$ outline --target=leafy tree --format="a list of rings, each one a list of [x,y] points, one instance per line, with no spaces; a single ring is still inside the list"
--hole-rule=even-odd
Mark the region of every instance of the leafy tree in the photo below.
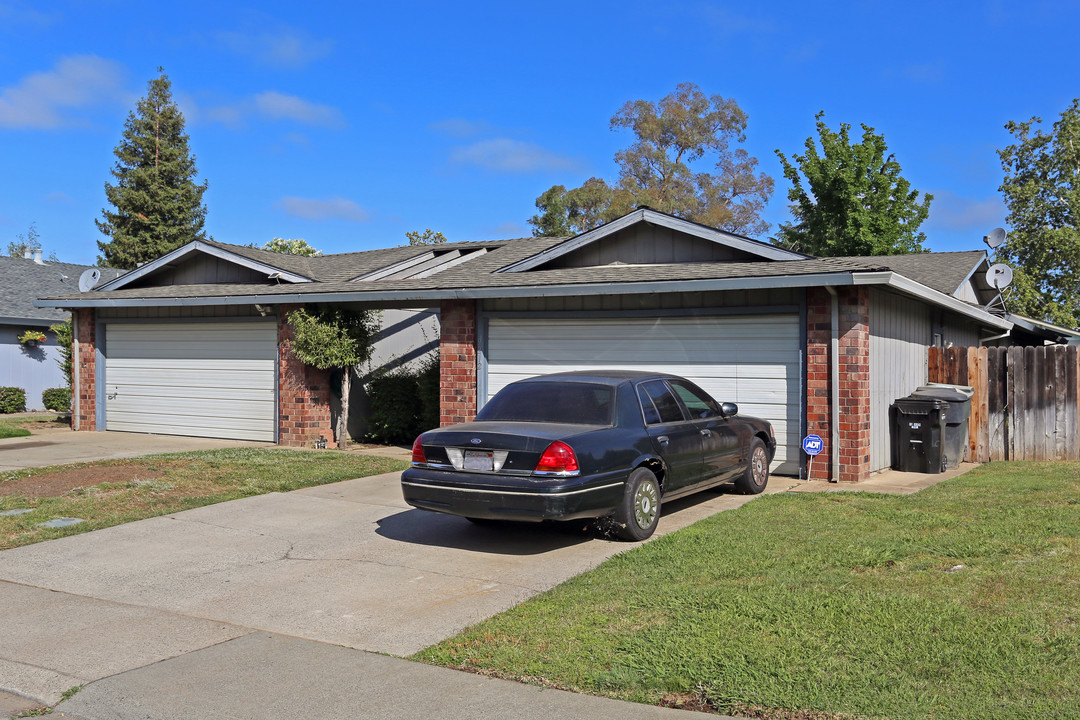
[[[31,223],[26,233],[16,235],[16,241],[9,242],[7,250],[8,256],[23,258],[27,250],[31,251],[41,248],[40,235],[36,227],[36,223]],[[54,250],[50,252],[46,259],[53,262],[60,262]]]
[[[641,100],[628,102],[610,119],[611,130],[630,129],[636,138],[632,145],[614,156],[619,169],[618,182],[613,186],[599,178],[591,178],[579,188],[568,190],[560,184],[552,187],[535,200],[540,213],[528,219],[536,236],[582,233],[642,205],[707,225],[738,233],[764,232],[769,226],[759,217],[773,189],[773,180],[764,173],[756,173],[757,159],[732,144],[744,142],[747,117],[734,101],[717,95],[708,98],[694,83],[683,83],[657,103]],[[705,160],[714,162],[711,173],[698,169]]]
[[[291,345],[291,350],[302,363],[321,369],[338,370],[342,373],[341,398],[341,411],[335,423],[335,438],[340,448],[348,445],[347,424],[351,375],[357,365],[366,361],[370,357],[373,338],[379,327],[375,314],[369,311],[353,311],[336,307],[323,307],[313,312],[303,308],[290,312],[287,319],[295,338]]]
[[[408,238],[410,246],[431,245],[447,243],[447,238],[440,232],[434,231],[429,228],[420,233],[415,231],[406,232],[406,237]]]
[[[72,387],[73,363],[73,332],[71,319],[67,318],[64,322],[51,325],[48,329],[56,335],[60,357],[57,362],[65,377],[67,389],[70,391]]]
[[[202,197],[209,184],[195,184],[197,172],[194,156],[190,152],[182,114],[173,99],[170,80],[159,67],[159,76],[149,82],[147,95],[139,101],[126,120],[121,141],[114,150],[117,160],[111,172],[116,182],[105,184],[106,198],[115,210],[102,209],[103,219],[95,221],[99,230],[112,239],[98,242],[102,254],[97,263],[129,270],[193,240],[205,239],[204,226],[206,210]]]
[[[1009,240],[997,250],[996,259],[1014,267],[1014,279],[1008,290],[1008,306],[1018,313],[1072,327],[1080,325],[1080,179],[1080,99],[1074,99],[1048,133],[1034,127],[1043,121],[1037,116],[1026,122],[1009,122],[1004,126],[1019,142],[998,151],[1005,175],[1001,188],[1008,210]]]
[[[918,230],[928,214],[932,195],[924,194],[920,202],[919,195],[901,175],[901,168],[894,154],[885,155],[888,149],[883,136],[864,124],[861,143],[852,143],[849,124],[841,124],[839,133],[832,131],[824,122],[824,111],[816,115],[820,154],[812,136],[806,140],[804,155],[792,155],[791,161],[777,149],[777,155],[792,186],[788,192],[794,224],[781,224],[774,242],[794,250],[818,256],[866,256],[924,252],[925,233]]]
[[[322,255],[320,251],[311,246],[304,239],[287,239],[275,237],[264,245],[262,249],[280,253],[311,257]]]

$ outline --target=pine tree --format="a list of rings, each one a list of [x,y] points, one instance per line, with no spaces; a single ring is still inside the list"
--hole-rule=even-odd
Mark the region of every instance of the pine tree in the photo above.
[[[117,160],[111,172],[117,183],[105,183],[106,197],[116,211],[102,209],[103,219],[95,221],[99,230],[112,239],[98,242],[102,255],[97,259],[100,265],[118,268],[132,269],[193,240],[205,239],[204,226],[206,210],[202,197],[209,184],[197,185],[195,158],[190,152],[184,128],[184,118],[172,97],[170,80],[159,66],[159,76],[148,83],[148,93],[127,117],[121,142],[114,150]]]

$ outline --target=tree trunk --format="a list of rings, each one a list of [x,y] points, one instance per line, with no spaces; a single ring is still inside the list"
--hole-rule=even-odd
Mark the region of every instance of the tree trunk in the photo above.
[[[352,371],[352,367],[348,366],[343,369],[341,391],[342,389],[341,407],[335,431],[337,446],[340,449],[345,449],[349,445],[347,423],[349,412],[350,378]]]

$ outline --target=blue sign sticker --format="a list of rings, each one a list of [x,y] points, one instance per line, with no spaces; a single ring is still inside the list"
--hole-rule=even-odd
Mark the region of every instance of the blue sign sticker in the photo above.
[[[808,455],[815,456],[821,452],[823,448],[823,440],[817,435],[812,434],[805,437],[802,442],[802,448]]]

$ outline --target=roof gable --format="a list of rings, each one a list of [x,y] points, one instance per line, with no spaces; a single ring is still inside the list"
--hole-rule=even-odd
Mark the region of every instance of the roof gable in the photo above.
[[[502,269],[497,272],[520,272],[579,267],[599,267],[611,265],[648,265],[696,262],[744,262],[790,260],[805,260],[807,256],[752,239],[718,230],[646,208],[640,208],[616,220],[562,242],[555,246]]]
[[[42,296],[77,292],[80,275],[95,266],[48,261],[39,264],[30,258],[0,256],[0,322],[8,321],[14,323],[34,321],[44,325],[70,317],[68,311],[35,307],[34,300]],[[125,271],[109,268],[98,268],[102,274],[102,278],[111,280]]]
[[[301,271],[305,258],[262,250],[199,240],[191,242],[133,270],[112,281],[99,286],[98,290],[113,290],[125,287],[136,287],[161,284],[200,284],[210,282],[230,282],[253,283],[274,280],[281,282],[296,283],[313,282],[309,274]]]

